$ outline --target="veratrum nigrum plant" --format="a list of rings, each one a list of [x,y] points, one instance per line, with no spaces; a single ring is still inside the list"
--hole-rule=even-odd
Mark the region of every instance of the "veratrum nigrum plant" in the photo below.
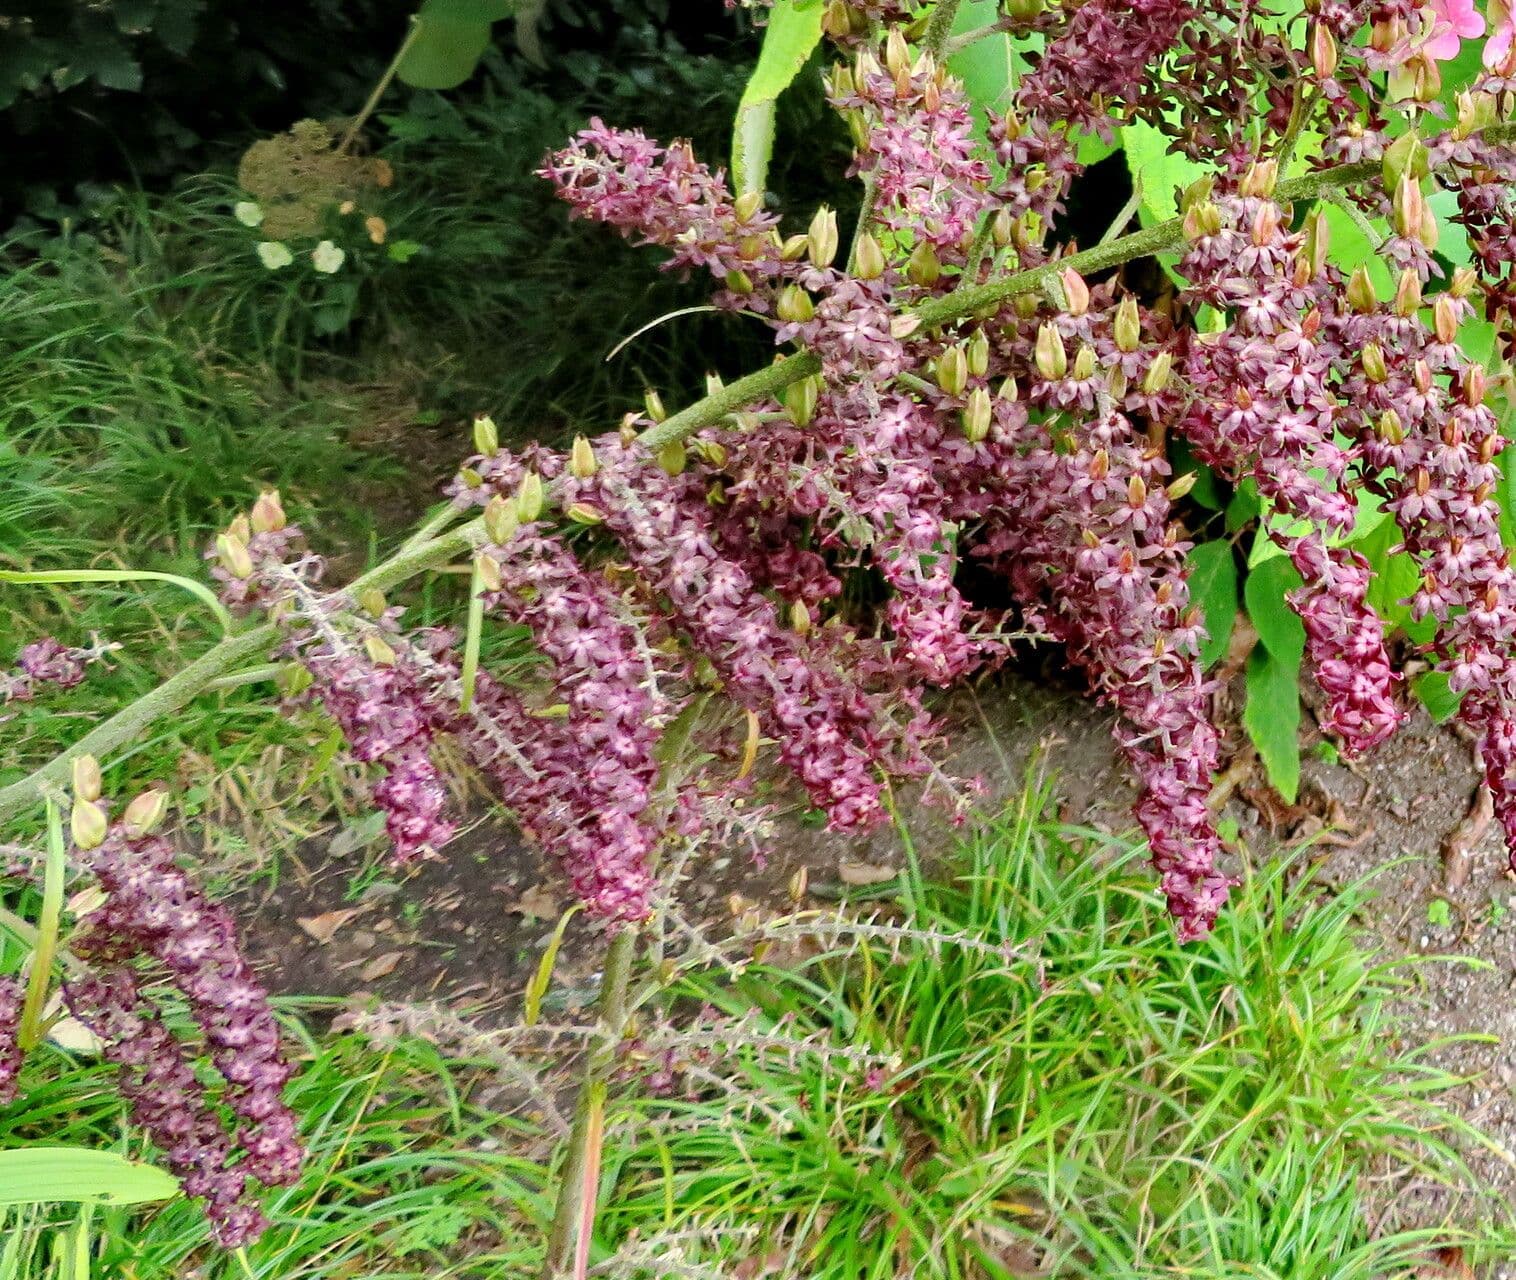
[[[140,1120],[205,1197],[227,1243],[249,1238],[244,1186],[280,1181],[293,1167],[265,1008],[239,965],[229,925],[175,870],[145,802],[109,823],[87,760],[114,750],[215,680],[276,650],[287,661],[284,694],[316,700],[380,777],[373,791],[401,860],[430,854],[451,834],[436,742],[445,735],[494,786],[527,835],[559,854],[584,901],[627,939],[659,902],[658,865],[678,841],[764,838],[753,764],[770,751],[839,830],[862,831],[885,817],[891,777],[926,776],[928,797],[964,803],[932,764],[935,728],[922,694],[1003,662],[1015,634],[1055,639],[1119,715],[1117,735],[1141,787],[1136,810],[1181,937],[1205,935],[1229,893],[1208,798],[1218,751],[1177,499],[1165,442],[1178,439],[1225,478],[1256,483],[1269,533],[1303,580],[1293,595],[1331,733],[1350,754],[1384,742],[1406,713],[1363,556],[1343,541],[1364,501],[1383,505],[1419,575],[1408,607],[1436,625],[1423,655],[1462,697],[1459,716],[1476,734],[1495,808],[1516,848],[1516,582],[1498,532],[1498,429],[1487,371],[1460,350],[1459,327],[1479,312],[1505,330],[1516,307],[1511,182],[1516,179],[1516,49],[1506,0],[1318,0],[1269,8],[1208,0],[1007,0],[966,30],[957,0],[778,3],[744,110],[734,181],[689,149],[595,121],[542,167],[570,209],[663,252],[670,269],[710,274],[716,304],[771,326],[777,360],[670,415],[655,392],[615,430],[561,450],[504,450],[485,416],[444,511],[384,564],[345,587],[330,587],[272,492],[222,534],[209,554],[226,604],[256,619],[32,777],[0,792],[0,817],[75,773],[74,866],[100,880],[108,905],[70,947],[93,975],[69,979],[63,993],[121,1064]],[[761,189],[764,110],[825,37],[839,53],[824,73],[831,102],[851,130],[863,212],[847,235],[825,207],[803,229],[782,227]],[[1059,233],[1084,142],[1136,123],[1157,130],[1205,176],[1181,193],[1179,217],[1079,250]],[[464,555],[475,586],[461,633],[408,629],[386,590]],[[151,964],[181,989],[227,1087],[212,1113],[179,1045],[145,1009],[137,974]],[[1004,103],[980,121],[946,62],[983,39],[1006,42],[1023,67]],[[524,678],[497,679],[478,661],[485,618],[527,628],[542,659]],[[1369,259],[1344,268],[1331,253],[1328,206],[1388,232]],[[1168,254],[1181,281],[1178,298],[1129,291],[1117,267]],[[864,566],[889,590],[875,617],[842,606],[844,572]],[[1003,581],[1010,606],[990,610],[960,589],[965,565]],[[624,1014],[625,959],[607,962],[607,1027]],[[1468,240],[1468,263],[1452,269],[1435,253],[1443,221]],[[1444,104],[1443,68],[1473,55],[1468,87]],[[59,655],[23,661],[26,694]],[[0,992],[0,1017],[25,1022],[19,999]]]

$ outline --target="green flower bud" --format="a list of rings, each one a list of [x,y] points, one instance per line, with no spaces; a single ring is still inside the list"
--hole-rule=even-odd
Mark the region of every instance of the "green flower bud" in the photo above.
[[[657,390],[648,387],[644,394],[645,415],[653,422],[658,423],[664,421],[667,415],[664,405]]]
[[[492,543],[499,545],[504,545],[510,542],[514,536],[520,521],[517,505],[498,494],[490,498],[484,509],[484,523],[486,532]]]
[[[786,411],[795,425],[802,428],[808,426],[813,419],[819,392],[816,380],[811,376],[789,385],[783,392],[783,401]]]
[[[937,384],[946,394],[955,397],[961,396],[967,387],[968,375],[968,362],[963,346],[953,346],[942,353],[936,358],[934,371]]]
[[[1375,343],[1365,344],[1361,352],[1360,359],[1364,373],[1370,382],[1377,384],[1384,382],[1389,378],[1385,359],[1382,349]]]
[[[234,578],[245,580],[252,576],[254,568],[247,545],[244,541],[229,534],[223,534],[216,537],[215,544],[218,560],[224,570]]]
[[[855,257],[855,275],[862,280],[874,280],[883,276],[886,269],[886,263],[881,246],[876,238],[870,233],[865,232],[858,240]]]
[[[598,509],[588,504],[576,502],[570,505],[565,514],[574,523],[586,526],[592,526],[604,523],[605,517]]]
[[[480,585],[485,591],[494,592],[501,590],[503,581],[500,564],[492,555],[480,554],[474,558],[474,565]]]
[[[368,658],[377,666],[393,666],[397,656],[393,648],[377,633],[370,631],[363,635],[362,643]]]
[[[1397,315],[1403,318],[1408,318],[1416,313],[1422,305],[1422,286],[1416,271],[1407,267],[1401,274],[1397,287],[1394,303]]]
[[[476,451],[487,457],[492,457],[498,452],[499,446],[498,429],[492,418],[486,414],[478,413],[473,420],[473,439]]]
[[[541,515],[545,504],[545,490],[541,476],[534,471],[529,471],[524,474],[516,496],[516,513],[521,523],[530,523],[537,520]]]
[[[90,802],[100,799],[103,781],[100,766],[97,759],[92,755],[87,754],[75,758],[71,766],[72,787],[75,798],[81,801]]]
[[[823,205],[815,212],[809,226],[807,235],[810,261],[821,269],[830,266],[835,259],[840,243],[837,217],[834,211]]]
[[[992,421],[992,400],[986,387],[977,387],[969,395],[967,404],[962,414],[962,423],[964,434],[968,441],[977,444],[987,438]]]
[[[579,479],[586,479],[594,476],[598,469],[598,463],[592,445],[583,435],[575,437],[571,449],[569,463],[569,471],[572,476]]]
[[[1169,351],[1160,351],[1144,375],[1143,388],[1146,395],[1155,395],[1164,391],[1169,385],[1172,370],[1173,358]]]
[[[282,505],[278,490],[263,490],[251,509],[249,524],[252,533],[261,533],[283,530],[287,525],[287,517]]]
[[[691,442],[690,448],[707,464],[718,469],[725,467],[728,457],[726,449],[717,441],[705,438],[697,438]]]
[[[1114,338],[1118,350],[1124,353],[1134,352],[1140,344],[1141,332],[1140,316],[1135,298],[1127,294],[1118,306],[1114,324]]]
[[[130,801],[123,812],[122,821],[128,835],[136,840],[148,835],[160,825],[167,811],[168,796],[164,790],[154,788],[143,792]]]
[[[808,253],[810,243],[809,238],[806,234],[796,234],[788,237],[781,244],[780,255],[783,262],[797,262]]]
[[[108,831],[107,817],[103,808],[93,801],[76,801],[72,806],[70,814],[70,825],[73,841],[80,850],[86,851],[99,847],[105,839]]]
[[[1076,354],[1072,369],[1072,378],[1082,381],[1088,379],[1094,374],[1096,363],[1096,356],[1093,348],[1086,344],[1082,344]]]
[[[1067,371],[1067,357],[1063,339],[1054,325],[1048,321],[1040,326],[1035,343],[1035,363],[1039,372],[1045,379],[1054,380],[1063,378]]]
[[[789,323],[806,323],[814,317],[814,306],[810,295],[798,285],[793,283],[784,287],[779,295],[776,308],[779,318]]]
[[[661,448],[655,457],[658,466],[668,475],[677,476],[683,473],[687,466],[688,458],[686,449],[682,441],[673,441]]]
[[[969,340],[966,349],[968,372],[975,377],[984,377],[987,373],[990,354],[990,345],[988,337],[984,330],[981,328],[976,330]]]
[[[1090,293],[1087,285],[1082,276],[1069,266],[1060,273],[1060,279],[1063,289],[1068,313],[1076,317],[1084,315],[1088,310],[1090,303]]]
[[[1417,181],[1427,176],[1430,170],[1429,153],[1417,134],[1412,130],[1400,136],[1386,151],[1383,158],[1382,171],[1385,189],[1392,192],[1397,190],[1403,178],[1408,176]]]
[[[1360,265],[1352,272],[1346,288],[1346,296],[1353,307],[1359,314],[1366,314],[1374,310],[1378,304],[1377,294],[1366,266]]]
[[[912,283],[925,287],[930,287],[936,284],[941,274],[940,264],[933,246],[929,241],[923,240],[917,244],[907,263],[907,277]]]

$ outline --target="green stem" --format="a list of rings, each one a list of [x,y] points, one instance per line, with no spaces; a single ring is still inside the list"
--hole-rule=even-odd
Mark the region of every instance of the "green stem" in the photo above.
[[[467,712],[472,705],[477,678],[481,649],[485,588],[477,556],[472,571],[464,648],[460,676],[461,692],[459,702],[459,712]]]
[[[561,1280],[574,1274],[576,1259],[582,1264],[592,1232],[599,1170],[599,1136],[603,1131],[606,1081],[616,1062],[617,1051],[628,1016],[628,992],[638,933],[634,927],[623,927],[610,942],[600,992],[598,1038],[588,1052],[574,1120],[560,1174],[559,1190],[541,1280]]]
[[[396,53],[358,114],[353,119],[344,134],[337,149],[337,155],[346,154],[356,139],[359,132],[376,108],[393,81],[404,58],[420,35],[423,25],[419,16],[413,15],[410,19],[410,28]]]
[[[940,61],[944,54],[961,0],[937,0],[922,40],[922,47],[936,59]]]
[[[47,853],[44,872],[43,897],[32,954],[32,965],[28,980],[18,1033],[18,1042],[22,1051],[31,1051],[40,1041],[43,1034],[42,1020],[48,997],[60,926],[67,861],[61,814],[57,802],[49,797],[47,801]]]
[[[266,663],[216,678],[206,685],[206,691],[222,691],[251,684],[268,682],[277,679],[285,669],[284,664],[274,663]]]
[[[223,640],[162,684],[126,706],[26,778],[0,789],[0,823],[9,819],[35,801],[41,788],[49,784],[61,787],[68,782],[73,760],[88,753],[104,761],[120,746],[135,741],[147,727],[187,705],[211,683],[269,651],[281,634],[273,623],[265,623]],[[402,551],[356,580],[346,590],[355,593],[369,587],[385,590],[452,559],[485,537],[481,517],[440,537]]]

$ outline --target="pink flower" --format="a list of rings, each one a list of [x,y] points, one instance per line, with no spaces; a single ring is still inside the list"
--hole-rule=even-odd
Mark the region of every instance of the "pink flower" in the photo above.
[[[1458,56],[1462,40],[1476,38],[1484,34],[1486,27],[1484,18],[1477,10],[1472,0],[1430,0],[1427,6],[1431,11],[1430,37],[1422,47],[1426,55],[1437,61],[1448,61]]]
[[[1509,62],[1516,29],[1516,21],[1507,0],[1489,0],[1489,9],[1491,17],[1491,31],[1483,52],[1483,65],[1492,72],[1499,72],[1506,68]]]

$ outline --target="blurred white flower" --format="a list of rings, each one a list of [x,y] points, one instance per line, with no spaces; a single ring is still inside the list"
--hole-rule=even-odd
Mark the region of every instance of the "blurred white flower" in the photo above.
[[[329,240],[322,240],[312,252],[311,257],[315,270],[327,274],[335,273],[342,265],[345,259],[345,251]]]
[[[250,227],[255,227],[261,224],[265,215],[260,205],[251,201],[242,201],[235,205],[233,211],[235,218],[244,225]]]
[[[263,265],[269,270],[277,270],[293,263],[293,255],[287,246],[280,242],[264,241],[257,246],[257,254]]]

